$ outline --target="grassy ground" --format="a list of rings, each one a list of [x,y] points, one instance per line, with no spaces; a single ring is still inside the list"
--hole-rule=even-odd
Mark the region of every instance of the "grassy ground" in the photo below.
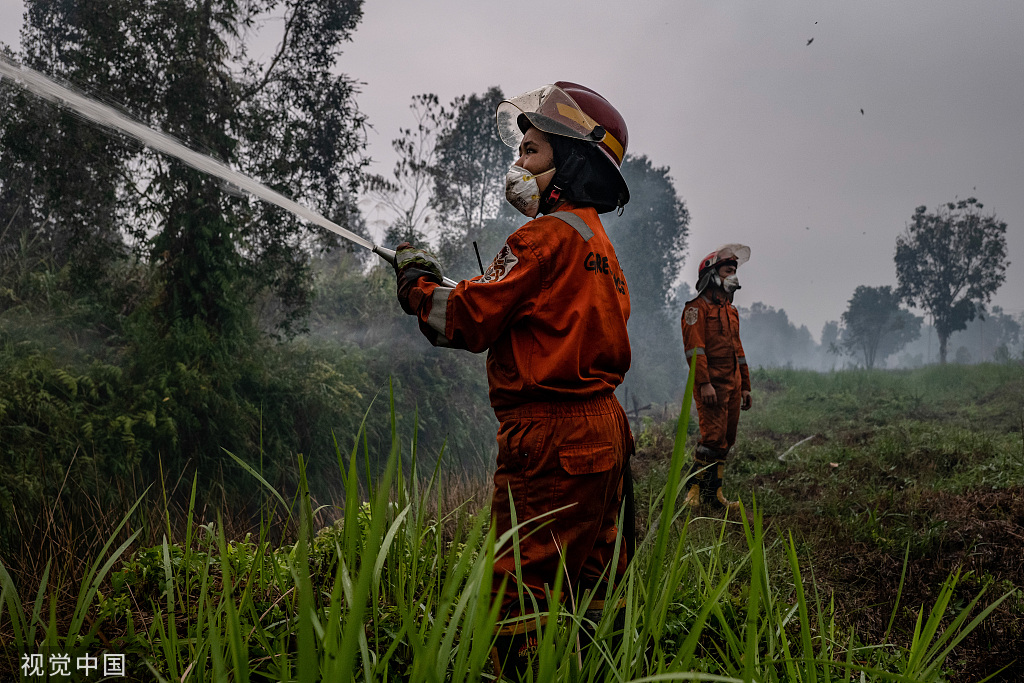
[[[538,659],[543,680],[714,680],[767,681],[910,680],[1018,680],[1024,671],[1018,652],[1024,625],[1024,509],[1023,372],[1019,365],[933,368],[906,373],[760,371],[753,374],[755,407],[745,414],[726,478],[728,492],[748,502],[748,521],[686,517],[673,502],[685,461],[675,419],[646,419],[636,432],[641,548],[620,591],[632,640],[615,639],[607,615],[597,625],[597,645],[581,653],[577,645],[586,604],[554,605],[561,617],[542,633]],[[490,675],[487,653],[497,615],[490,606],[488,557],[513,543],[487,535],[486,482],[463,475],[428,481],[387,468],[369,488],[358,488],[356,463],[375,456],[365,442],[338,456],[347,490],[336,505],[320,506],[302,490],[293,501],[268,490],[265,502],[250,512],[194,503],[184,508],[162,502],[158,484],[123,524],[108,510],[89,539],[70,537],[50,520],[42,519],[52,556],[0,558],[0,681],[15,676],[21,654],[48,651],[125,652],[132,680],[479,680]],[[410,455],[410,440],[393,435],[392,457]]]
[[[939,366],[906,372],[859,371],[824,374],[786,370],[758,370],[752,375],[754,407],[741,417],[738,443],[730,457],[725,492],[747,502],[755,498],[764,514],[768,539],[795,538],[800,558],[813,571],[819,587],[835,599],[843,624],[853,626],[867,642],[910,642],[917,606],[934,600],[944,578],[957,568],[963,572],[957,601],[989,583],[996,593],[1015,591],[976,632],[953,651],[947,663],[953,680],[973,681],[1006,666],[997,680],[1020,680],[1024,674],[1024,372],[1021,365]],[[666,464],[671,427],[649,418],[639,436],[638,468],[655,489]],[[888,623],[898,599],[897,619]]]

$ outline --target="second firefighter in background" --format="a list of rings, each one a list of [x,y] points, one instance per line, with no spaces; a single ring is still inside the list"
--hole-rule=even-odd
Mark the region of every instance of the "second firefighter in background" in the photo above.
[[[738,244],[727,244],[706,256],[699,265],[696,298],[686,303],[681,321],[686,359],[695,358],[693,395],[696,402],[700,431],[700,438],[687,482],[686,506],[695,507],[703,505],[716,509],[739,512],[740,503],[727,500],[722,490],[725,463],[730,450],[735,443],[740,410],[748,410],[751,405],[749,370],[739,334],[739,315],[732,302],[736,290],[740,289],[737,270],[750,257],[750,247]]]

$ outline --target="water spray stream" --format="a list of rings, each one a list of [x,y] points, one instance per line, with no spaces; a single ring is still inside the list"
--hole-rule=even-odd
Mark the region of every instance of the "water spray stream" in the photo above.
[[[377,245],[331,221],[322,215],[290,199],[259,182],[210,157],[188,147],[164,132],[150,128],[109,106],[60,84],[43,74],[0,55],[0,75],[41,98],[60,106],[65,106],[87,120],[104,127],[116,130],[135,139],[148,147],[180,160],[194,169],[223,180],[256,197],[286,210],[303,219],[327,229],[352,242],[377,254],[387,262],[394,264],[395,251]],[[444,286],[455,287],[455,282],[445,277]]]

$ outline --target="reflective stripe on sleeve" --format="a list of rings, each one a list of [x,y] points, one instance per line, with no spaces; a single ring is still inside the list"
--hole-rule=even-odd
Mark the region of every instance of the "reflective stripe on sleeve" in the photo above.
[[[686,351],[685,356],[688,361],[693,355],[705,355],[705,351],[703,347],[694,347],[693,349]]]
[[[738,364],[741,365],[747,365],[747,360],[746,362],[745,356],[739,356],[738,359]]]
[[[448,299],[454,288],[437,286],[432,293],[432,301],[431,310],[427,322],[431,328],[438,332],[442,337],[446,336],[445,328],[446,324]]]

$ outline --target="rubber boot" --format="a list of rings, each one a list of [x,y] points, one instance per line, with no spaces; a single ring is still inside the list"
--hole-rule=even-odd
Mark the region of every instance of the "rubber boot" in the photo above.
[[[684,506],[696,511],[700,507],[702,500],[701,491],[709,486],[710,473],[709,462],[701,461],[696,454],[685,483],[686,492],[685,497],[683,502]]]
[[[708,485],[701,491],[703,503],[713,509],[720,512],[725,511],[736,514],[740,514],[741,503],[734,501],[729,501],[722,492],[724,467],[724,463],[720,459],[712,470],[713,474]]]
[[[581,646],[585,647],[593,643],[596,637],[596,630],[607,609],[613,609],[612,631],[606,636],[606,640],[617,646],[621,645],[622,633],[625,623],[625,602],[623,598],[618,605],[612,608],[605,607],[603,600],[593,600],[589,609],[585,610],[584,615],[585,621],[581,624],[579,635]]]
[[[596,644],[596,628],[604,614],[604,609],[587,609],[584,616],[586,620],[581,626],[579,633],[579,638],[584,660],[589,656],[599,657],[603,658],[606,653],[613,661],[620,655],[625,635],[625,609],[623,604],[615,609],[610,631],[600,644]],[[605,653],[598,652],[591,653],[589,649],[596,645],[604,649]]]
[[[497,636],[494,646],[491,651],[492,662],[496,679],[518,683],[524,683],[529,680],[538,681],[537,637],[536,631],[518,634]]]
[[[722,456],[717,450],[698,443],[694,456],[694,460],[689,471],[685,485],[686,491],[683,503],[687,507],[695,511],[699,509],[702,503],[707,501],[708,489],[712,486],[713,472],[713,464]]]

